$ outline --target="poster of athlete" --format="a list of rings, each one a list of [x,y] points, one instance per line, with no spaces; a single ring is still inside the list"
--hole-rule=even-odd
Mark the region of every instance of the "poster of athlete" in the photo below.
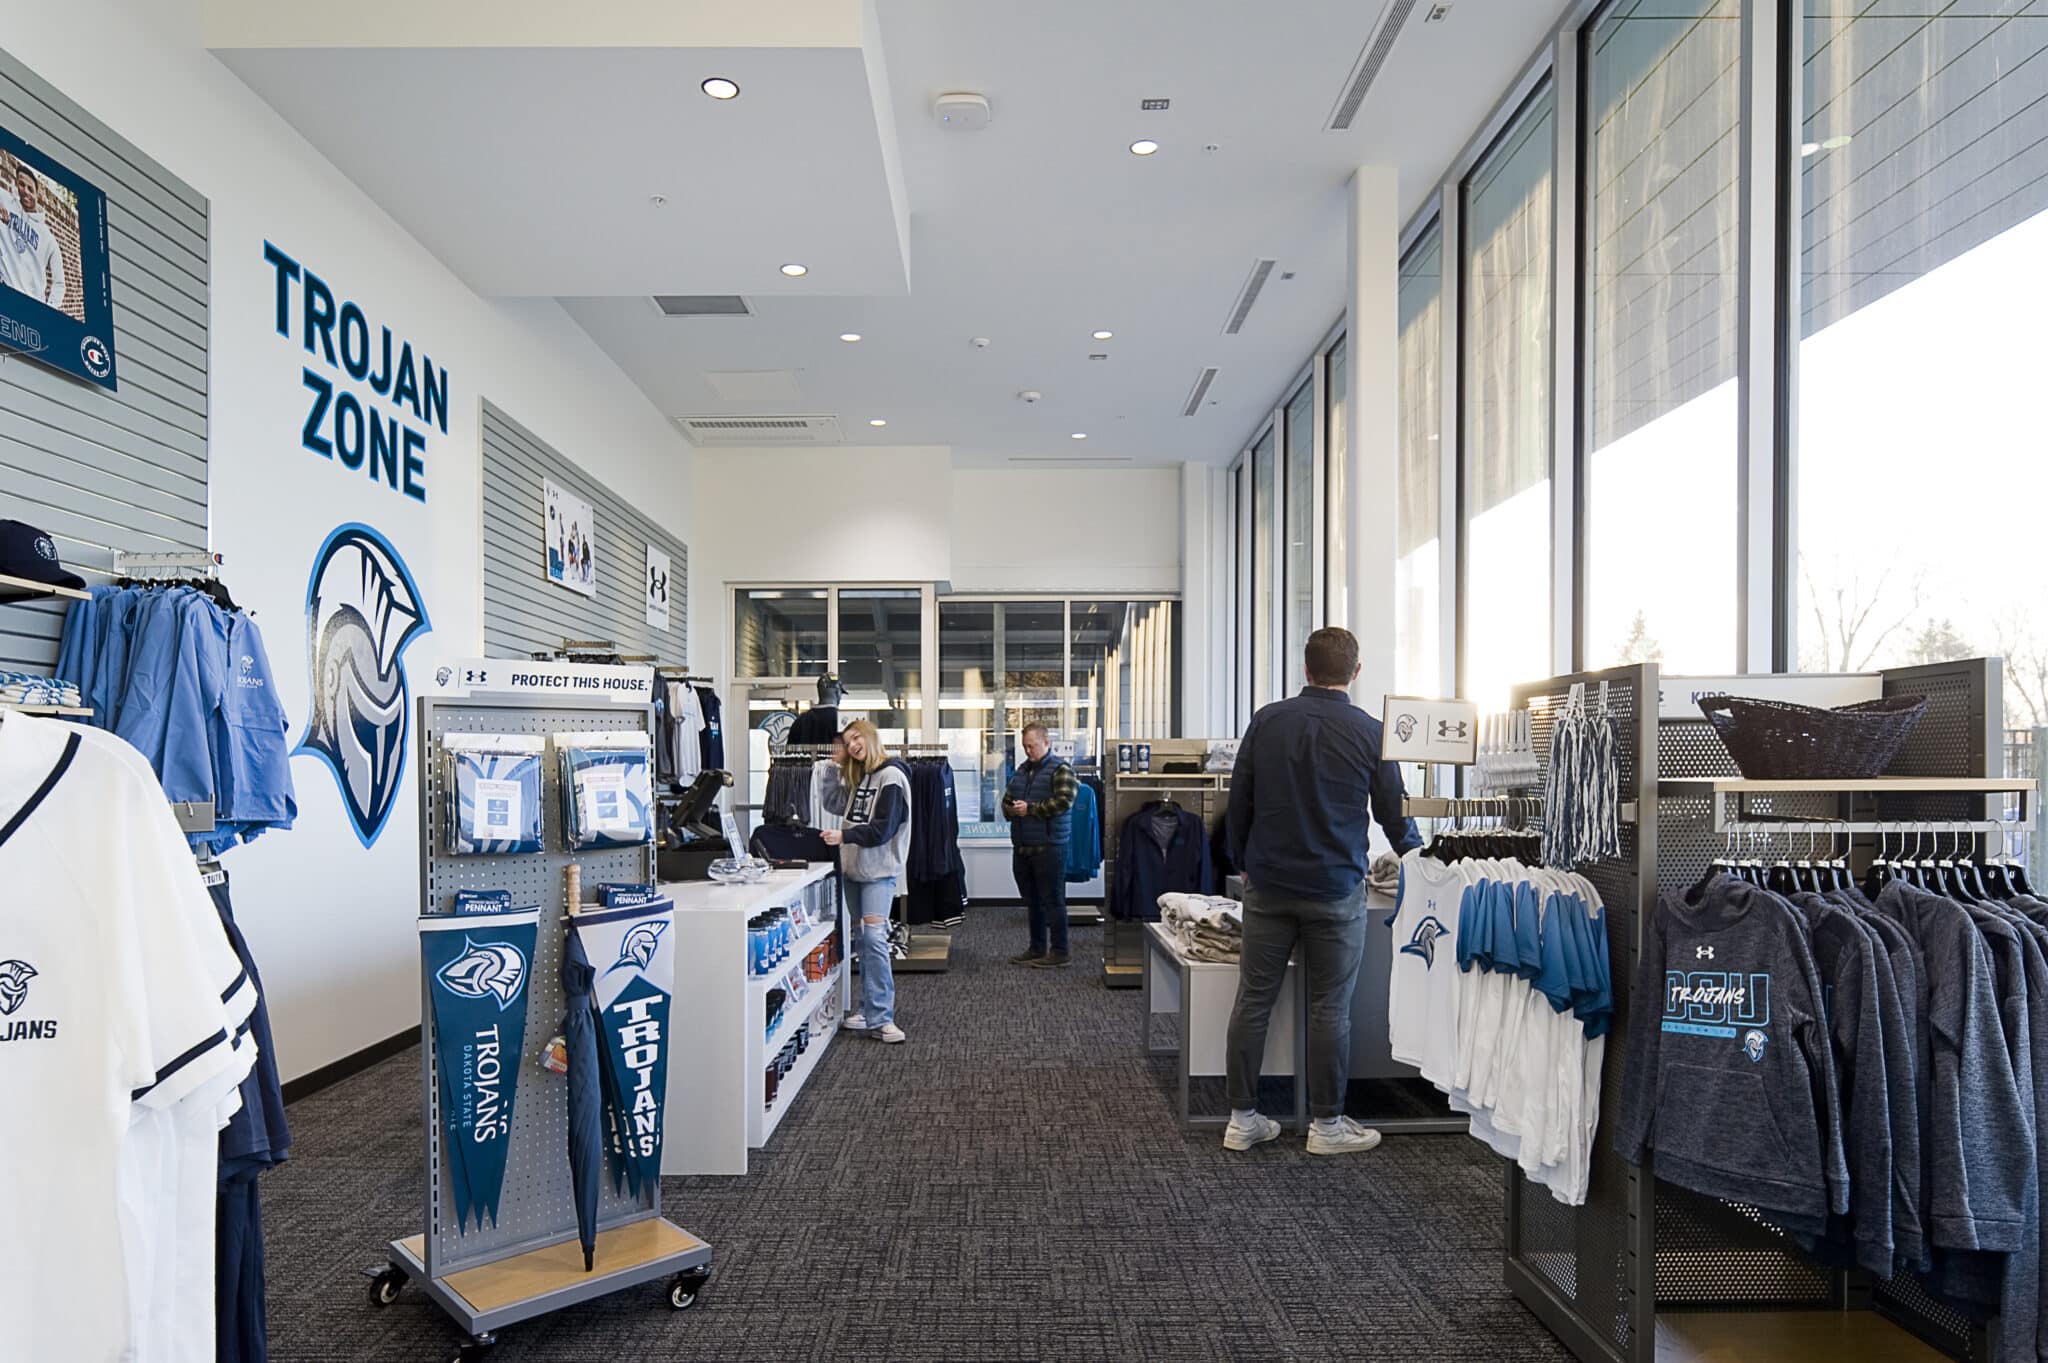
[[[0,123],[0,344],[108,389],[116,388],[105,196],[98,188],[26,143],[8,126]]]

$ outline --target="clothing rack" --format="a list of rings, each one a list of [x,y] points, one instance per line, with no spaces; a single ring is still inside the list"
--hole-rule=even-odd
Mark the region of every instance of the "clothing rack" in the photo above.
[[[221,554],[204,552],[152,553],[120,551],[115,554],[113,576],[117,579],[128,579],[136,581],[181,580],[195,577],[199,580],[216,580],[224,561]]]
[[[953,938],[951,932],[919,927],[908,922],[908,892],[897,895],[892,908],[893,915],[910,931],[909,955],[892,963],[894,971],[906,973],[943,973],[949,970]],[[901,745],[894,750],[895,755],[914,762],[949,760],[952,750],[947,744],[914,743]]]
[[[1635,796],[1642,818],[1622,828],[1623,859],[1581,868],[1606,900],[1615,1011],[1602,1081],[1589,1196],[1583,1207],[1564,1207],[1508,1167],[1505,1271],[1509,1288],[1577,1357],[1590,1363],[1656,1363],[1660,1312],[1870,1309],[1954,1359],[1990,1360],[1994,1333],[1935,1300],[1907,1273],[1887,1282],[1818,1264],[1749,1209],[1658,1182],[1652,1157],[1632,1168],[1612,1148],[1629,1027],[1659,1025],[1656,1000],[1631,1000],[1640,939],[1660,889],[1679,893],[1701,880],[1732,837],[1768,834],[1847,837],[1852,866],[1858,873],[1877,839],[1966,826],[1968,838],[2014,831],[2015,825],[1989,817],[1988,803],[2014,794],[2032,798],[2031,784],[2002,779],[2000,667],[1995,660],[1973,659],[1883,672],[1883,696],[1925,695],[1929,710],[1882,779],[1805,782],[1745,782],[1705,718],[1659,718],[1660,672],[1654,664],[1515,687],[1514,705],[1531,709],[1538,755],[1547,763],[1549,729],[1571,683],[1608,679],[1622,765],[1621,793]],[[1781,688],[1811,681],[1823,706],[1830,678],[1775,677]]]
[[[1106,889],[1102,922],[1103,982],[1107,988],[1138,989],[1144,982],[1145,922],[1112,917],[1107,911],[1107,887],[1115,885],[1121,828],[1125,820],[1146,804],[1170,798],[1200,816],[1206,836],[1212,836],[1226,813],[1231,775],[1227,772],[1168,772],[1158,769],[1169,761],[1191,761],[1199,768],[1205,760],[1211,740],[1203,739],[1149,739],[1154,772],[1120,772],[1110,765],[1102,770],[1103,877]]]

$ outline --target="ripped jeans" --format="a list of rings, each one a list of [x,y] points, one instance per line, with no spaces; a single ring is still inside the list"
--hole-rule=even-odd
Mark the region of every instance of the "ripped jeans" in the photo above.
[[[861,972],[860,1009],[869,1029],[878,1029],[894,1021],[895,990],[887,929],[897,881],[892,878],[869,882],[845,880],[852,915],[857,954]]]

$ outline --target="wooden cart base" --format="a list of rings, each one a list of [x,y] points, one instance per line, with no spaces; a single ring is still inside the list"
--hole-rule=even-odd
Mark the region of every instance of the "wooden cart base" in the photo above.
[[[439,1278],[426,1276],[423,1235],[391,1242],[393,1268],[418,1285],[472,1337],[487,1335],[502,1327],[671,1275],[684,1275],[705,1269],[713,1255],[709,1245],[664,1218],[653,1217],[599,1233],[593,1271],[585,1272],[581,1244],[573,1235],[567,1240]]]

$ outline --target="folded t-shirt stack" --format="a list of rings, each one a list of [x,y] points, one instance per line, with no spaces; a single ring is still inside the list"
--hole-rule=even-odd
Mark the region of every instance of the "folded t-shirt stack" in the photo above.
[[[1224,897],[1169,892],[1159,896],[1160,921],[1174,935],[1179,949],[1188,959],[1207,962],[1235,963],[1239,960],[1242,942],[1242,904]]]
[[[81,706],[80,691],[76,684],[36,674],[0,669],[0,702],[29,706],[54,706],[77,707]]]

